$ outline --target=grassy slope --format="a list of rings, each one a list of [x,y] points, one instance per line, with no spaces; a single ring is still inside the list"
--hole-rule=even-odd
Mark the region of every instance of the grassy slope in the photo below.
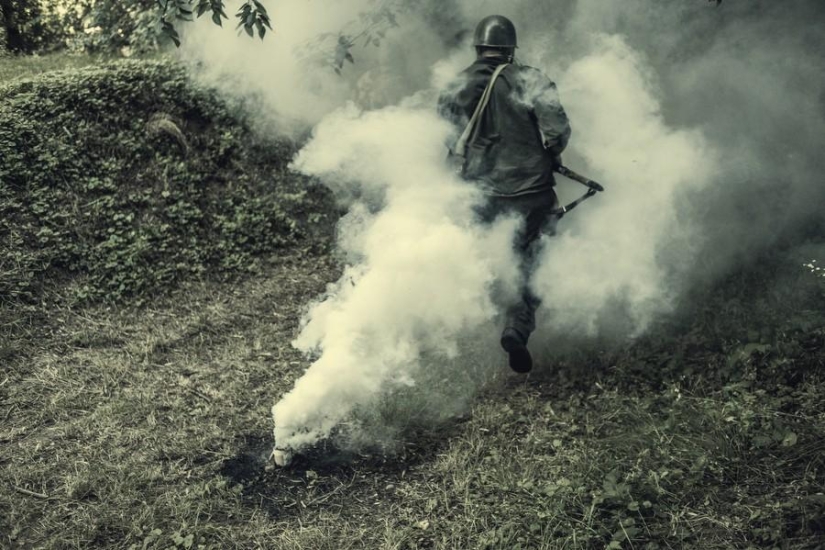
[[[285,250],[269,258],[258,275],[233,284],[213,281],[192,282],[141,307],[37,303],[19,310],[16,340],[0,349],[0,547],[41,548],[563,548],[821,548],[825,513],[823,345],[825,341],[822,296],[802,273],[776,295],[773,276],[732,282],[677,328],[620,349],[584,351],[524,378],[507,373],[503,354],[501,374],[475,402],[470,415],[429,432],[407,433],[399,456],[360,456],[342,463],[320,455],[299,459],[293,469],[270,469],[264,462],[271,443],[269,409],[307,365],[291,347],[302,309],[340,269],[330,258]]]

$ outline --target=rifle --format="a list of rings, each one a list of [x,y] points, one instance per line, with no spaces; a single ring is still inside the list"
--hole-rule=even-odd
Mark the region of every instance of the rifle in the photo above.
[[[588,191],[578,199],[564,206],[553,211],[553,214],[560,218],[583,202],[585,200],[593,196],[598,192],[604,192],[604,187],[600,184],[562,165],[557,165],[554,169],[554,171],[570,179],[588,187]]]

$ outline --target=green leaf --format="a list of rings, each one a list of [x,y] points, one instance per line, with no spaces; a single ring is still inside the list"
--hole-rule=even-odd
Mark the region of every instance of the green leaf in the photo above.
[[[172,24],[167,21],[162,21],[162,30],[163,34],[173,41],[177,48],[181,43],[178,33]]]

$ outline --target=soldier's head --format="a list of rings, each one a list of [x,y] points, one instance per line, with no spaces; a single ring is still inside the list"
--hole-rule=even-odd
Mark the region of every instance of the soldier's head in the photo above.
[[[479,57],[503,57],[511,61],[517,47],[517,38],[515,26],[508,18],[498,15],[491,15],[481,20],[477,26],[474,35],[474,46]]]

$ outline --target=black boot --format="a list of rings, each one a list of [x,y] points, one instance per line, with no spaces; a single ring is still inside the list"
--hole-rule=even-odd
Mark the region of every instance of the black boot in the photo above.
[[[517,330],[509,327],[502,332],[501,341],[501,346],[509,355],[509,365],[513,371],[520,373],[526,373],[531,371],[533,365],[532,358],[526,346],[525,340]]]

